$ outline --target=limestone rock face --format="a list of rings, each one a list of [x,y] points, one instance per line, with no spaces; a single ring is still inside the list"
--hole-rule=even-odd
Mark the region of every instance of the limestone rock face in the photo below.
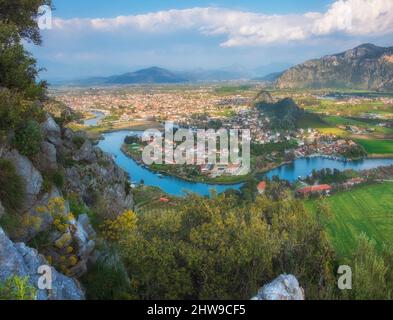
[[[4,158],[12,162],[15,166],[17,174],[21,177],[24,182],[27,197],[26,202],[26,207],[31,207],[36,200],[40,192],[43,183],[43,179],[41,173],[35,168],[30,160],[26,157],[22,155],[16,150],[8,151],[4,156]]]
[[[65,167],[65,183],[64,187],[67,192],[78,194],[88,206],[95,206],[99,200],[100,206],[107,215],[106,218],[115,217],[120,214],[125,210],[133,208],[133,200],[132,195],[127,194],[125,187],[129,179],[128,175],[116,165],[112,157],[105,153],[100,149],[92,145],[84,132],[74,132],[69,129],[63,129],[62,134],[62,145],[58,149],[61,158],[72,159],[73,164]],[[77,139],[80,141],[84,139],[82,146],[78,146],[73,142]]]
[[[61,130],[59,126],[54,120],[51,116],[47,116],[47,118],[45,122],[41,124],[41,130],[43,134],[44,137],[51,143],[57,146],[61,143]]]
[[[83,161],[89,163],[93,163],[97,161],[97,158],[92,145],[90,141],[88,140],[86,140],[79,150],[77,150],[74,154],[73,159],[76,161]]]
[[[311,60],[293,67],[284,72],[281,77],[277,80],[276,85],[279,89],[292,88],[342,88],[376,90],[391,90],[393,87],[393,47],[387,48],[380,47],[370,44],[364,44],[355,48],[342,53],[326,56],[320,59]]]
[[[28,247],[22,243],[15,244],[9,239],[0,227],[0,281],[4,281],[9,278],[16,275],[22,277],[28,277],[30,284],[38,289],[38,280],[41,275],[38,272],[38,268],[44,265],[48,265],[48,263],[43,256],[39,255],[37,251]],[[80,300],[84,299],[84,293],[77,281],[66,276],[58,272],[53,268],[51,268],[52,274],[52,290],[38,290],[37,297],[38,300]]]
[[[33,162],[36,168],[43,172],[53,171],[58,169],[57,157],[57,153],[55,145],[49,142],[45,141],[43,141],[41,145],[40,152],[35,156],[34,157]]]
[[[298,281],[295,276],[291,275],[281,275],[270,283],[266,285],[258,292],[257,296],[252,299],[254,300],[305,300],[304,290],[300,286]]]

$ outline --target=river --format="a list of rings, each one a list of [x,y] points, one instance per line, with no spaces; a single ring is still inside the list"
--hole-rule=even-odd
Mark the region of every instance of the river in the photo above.
[[[97,126],[100,122],[101,120],[105,118],[105,113],[98,111],[93,111],[90,113],[94,114],[95,117],[90,119],[84,120],[84,125],[89,127],[93,127]]]
[[[113,155],[117,164],[127,172],[134,183],[140,183],[142,179],[145,185],[158,187],[169,194],[177,196],[183,196],[188,192],[198,193],[203,196],[209,195],[213,189],[220,193],[230,189],[234,189],[239,190],[243,184],[227,185],[211,185],[204,183],[196,183],[183,180],[176,177],[168,176],[162,176],[147,169],[123,154],[121,147],[124,142],[125,137],[129,135],[140,135],[142,132],[128,131],[118,131],[109,133],[103,135],[104,139],[99,142],[98,146],[104,151]],[[347,162],[321,157],[311,157],[298,159],[291,163],[272,170],[265,175],[268,177],[279,176],[280,178],[292,182],[296,181],[299,177],[305,177],[311,174],[313,170],[319,170],[324,168],[337,169],[341,171],[349,169],[360,170],[375,168],[382,166],[393,165],[393,159],[367,159],[356,161]]]

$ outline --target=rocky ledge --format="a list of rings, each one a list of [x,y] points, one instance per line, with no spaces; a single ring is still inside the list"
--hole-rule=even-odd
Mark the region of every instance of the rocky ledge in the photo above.
[[[301,288],[298,281],[296,277],[292,275],[281,275],[270,283],[261,288],[257,295],[251,300],[305,300],[305,296],[303,288]]]
[[[38,272],[38,267],[49,264],[46,259],[35,250],[26,246],[24,243],[13,243],[4,232],[2,228],[0,228],[0,281],[2,282],[13,276],[18,276],[23,278],[27,277],[29,280],[29,284],[37,289],[37,300],[80,300],[84,299],[84,293],[77,280],[68,277],[58,272],[52,267],[52,290],[39,290],[38,286],[38,282],[40,275]]]

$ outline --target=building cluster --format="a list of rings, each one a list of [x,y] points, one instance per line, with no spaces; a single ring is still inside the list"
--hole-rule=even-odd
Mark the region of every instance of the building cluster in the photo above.
[[[247,109],[251,99],[237,94],[222,96],[214,94],[214,88],[204,88],[189,90],[163,90],[159,88],[143,88],[136,87],[127,89],[111,89],[107,88],[69,91],[57,94],[56,98],[70,107],[75,110],[83,112],[88,112],[93,109],[108,110],[119,116],[117,122],[124,122],[145,119],[154,119],[171,121],[176,122],[188,122],[192,114],[204,114],[211,118],[223,116],[229,111],[235,113]]]

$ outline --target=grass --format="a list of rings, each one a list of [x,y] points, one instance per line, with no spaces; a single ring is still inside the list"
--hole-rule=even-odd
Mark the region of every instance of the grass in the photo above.
[[[356,247],[358,236],[364,233],[370,238],[376,241],[378,250],[382,248],[383,244],[393,244],[393,182],[386,182],[386,183],[364,186],[348,191],[336,194],[326,200],[334,215],[327,228],[330,238],[339,258],[349,257]],[[306,202],[306,206],[312,211],[315,206],[315,200]]]
[[[356,141],[365,148],[366,152],[370,154],[381,154],[379,155],[393,154],[393,140],[385,140],[365,139],[357,139]]]
[[[324,134],[340,136],[345,136],[349,134],[346,131],[336,127],[336,124],[325,121],[325,118],[322,118],[320,115],[309,112],[306,112],[299,120],[297,124],[297,127],[305,129],[312,128],[310,129],[315,129],[319,131]]]
[[[177,202],[177,199],[166,194],[160,189],[155,187],[140,186],[133,191],[134,198],[135,204],[135,212],[142,213],[157,210],[172,209]],[[169,199],[171,203],[163,203],[159,201],[161,197]]]

